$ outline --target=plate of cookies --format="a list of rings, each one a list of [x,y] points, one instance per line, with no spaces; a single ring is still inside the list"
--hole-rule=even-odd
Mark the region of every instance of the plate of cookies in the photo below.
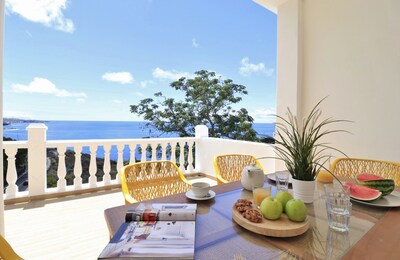
[[[288,219],[287,214],[282,214],[280,218],[276,220],[269,220],[264,218],[259,209],[254,206],[252,201],[247,199],[238,199],[236,203],[232,206],[232,218],[237,224],[250,231],[259,234],[267,236],[276,237],[292,237],[300,235],[304,233],[308,230],[310,224],[307,218],[304,222],[294,222]]]

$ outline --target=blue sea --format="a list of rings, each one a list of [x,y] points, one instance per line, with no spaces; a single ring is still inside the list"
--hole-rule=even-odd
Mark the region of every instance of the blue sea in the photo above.
[[[48,127],[47,134],[47,140],[70,140],[93,139],[119,139],[142,138],[159,138],[176,137],[179,135],[173,134],[163,135],[157,131],[146,127],[146,122],[111,121],[44,121],[43,123]],[[25,123],[11,123],[13,124],[3,126],[3,136],[20,141],[27,140],[27,131],[26,129],[30,123],[23,122]],[[257,132],[260,137],[273,136],[275,125],[271,123],[254,123],[253,127]],[[117,159],[117,152],[114,146],[110,152],[110,157],[113,161]],[[126,161],[129,157],[129,150],[126,146],[123,157]],[[96,157],[103,158],[104,156],[103,151],[99,149]],[[88,147],[84,147],[82,151],[84,153],[90,153]],[[135,157],[140,158],[138,154]]]
[[[177,137],[177,135],[170,134],[168,135],[163,135],[159,132],[153,129],[149,129],[145,126],[145,122],[113,121],[44,121],[43,123],[48,127],[47,134],[47,140],[70,140],[93,139],[115,139],[138,138],[143,138],[147,137],[156,138]],[[29,123],[13,123],[12,124],[3,126],[3,136],[11,138],[15,140],[27,140],[27,133],[26,129]],[[260,136],[272,136],[276,126],[272,123],[254,123],[253,127]]]

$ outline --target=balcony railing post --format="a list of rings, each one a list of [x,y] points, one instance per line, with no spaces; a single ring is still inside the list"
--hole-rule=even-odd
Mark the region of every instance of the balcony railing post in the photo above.
[[[197,125],[195,128],[195,135],[196,139],[195,144],[195,165],[196,171],[201,172],[202,172],[203,167],[202,167],[201,163],[203,159],[201,158],[207,153],[207,149],[203,149],[203,144],[202,139],[210,137],[209,136],[208,127],[205,125]]]
[[[46,164],[47,157],[46,146],[46,138],[47,126],[43,124],[38,124],[31,124],[27,127],[28,137],[28,175],[29,187],[28,185],[29,195],[31,196],[45,194],[46,184],[47,169]]]
[[[16,168],[16,161],[17,147],[13,147],[6,150],[6,155],[9,157],[7,158],[8,164],[6,179],[8,184],[8,186],[6,190],[7,198],[15,198],[18,191],[18,188],[16,184],[17,179]]]

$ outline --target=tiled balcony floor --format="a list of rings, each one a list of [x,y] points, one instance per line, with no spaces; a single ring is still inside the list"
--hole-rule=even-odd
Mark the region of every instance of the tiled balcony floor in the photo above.
[[[20,256],[26,259],[96,259],[109,240],[109,236],[104,217],[104,209],[125,204],[120,189],[115,189],[106,191],[46,200],[39,200],[27,203],[23,203],[11,205],[5,205],[5,234],[6,238]],[[206,178],[197,178],[190,181],[207,181],[214,185],[216,181]]]

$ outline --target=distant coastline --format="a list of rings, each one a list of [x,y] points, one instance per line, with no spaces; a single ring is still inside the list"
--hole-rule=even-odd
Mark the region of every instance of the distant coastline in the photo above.
[[[14,118],[3,118],[3,126],[5,125],[9,125],[15,123],[42,123],[47,121],[39,120],[24,119]]]

